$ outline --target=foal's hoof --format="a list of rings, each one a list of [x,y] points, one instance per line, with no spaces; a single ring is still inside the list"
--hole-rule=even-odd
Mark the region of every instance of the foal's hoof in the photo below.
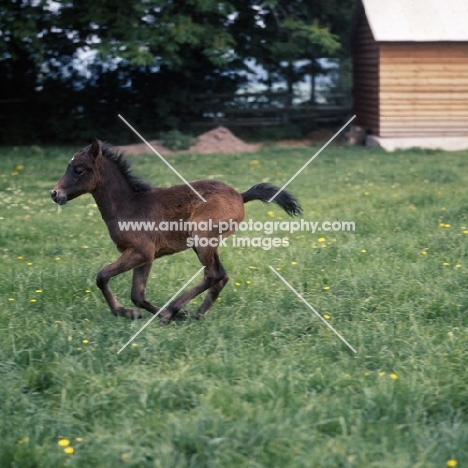
[[[198,315],[195,313],[191,311],[187,310],[181,310],[177,312],[177,313],[173,318],[173,320],[178,321],[184,321],[190,319],[199,319]]]
[[[123,307],[120,307],[120,308],[113,310],[114,315],[123,317],[128,318],[132,320],[140,319],[144,317],[144,314],[139,310],[131,309],[127,309]]]
[[[162,312],[160,316],[160,326],[165,326],[169,324],[172,320],[173,318],[173,314],[169,312]]]

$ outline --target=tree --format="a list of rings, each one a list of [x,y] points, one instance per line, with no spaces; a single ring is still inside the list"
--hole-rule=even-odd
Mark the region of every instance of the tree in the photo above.
[[[339,34],[347,20],[348,10],[341,10],[341,4],[351,4],[356,0],[343,0],[338,8],[337,0],[184,0],[83,0],[72,2],[68,0],[11,0],[0,5],[0,128],[3,132],[0,141],[20,142],[24,139],[43,141],[73,141],[92,131],[111,133],[111,128],[120,128],[120,121],[111,124],[110,113],[129,112],[146,129],[161,130],[185,125],[203,112],[199,102],[193,99],[193,95],[211,92],[234,92],[242,82],[247,58],[254,58],[268,70],[272,82],[279,76],[287,80],[289,89],[309,71],[295,65],[302,59],[339,54]],[[76,65],[76,60],[84,53],[95,54],[94,62],[85,70]]]

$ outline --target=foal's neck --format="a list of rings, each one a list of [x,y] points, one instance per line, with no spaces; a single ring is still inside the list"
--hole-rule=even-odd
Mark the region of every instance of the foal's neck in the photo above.
[[[95,189],[92,193],[92,195],[97,205],[102,217],[106,223],[111,220],[117,217],[119,212],[122,212],[123,205],[127,204],[135,192],[130,185],[128,181],[116,163],[101,156],[96,163],[96,169],[99,173],[99,179]]]

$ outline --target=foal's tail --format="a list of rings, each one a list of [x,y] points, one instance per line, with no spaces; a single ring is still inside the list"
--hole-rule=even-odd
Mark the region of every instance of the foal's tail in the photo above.
[[[259,200],[265,203],[269,202],[272,197],[276,197],[271,201],[275,203],[285,210],[288,215],[293,216],[298,215],[302,213],[302,208],[298,200],[290,193],[284,190],[280,191],[280,189],[272,184],[265,183],[261,183],[254,186],[241,194],[243,199],[244,203],[254,200]]]

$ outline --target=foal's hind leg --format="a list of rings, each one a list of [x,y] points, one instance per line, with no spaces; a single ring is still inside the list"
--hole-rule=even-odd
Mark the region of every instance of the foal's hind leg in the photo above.
[[[218,272],[221,277],[221,280],[209,289],[203,302],[196,314],[198,318],[202,318],[211,307],[218,297],[221,291],[225,286],[228,282],[229,278],[221,262],[220,262],[218,253],[216,251],[214,257],[216,268]]]
[[[154,314],[158,313],[161,309],[159,307],[155,306],[145,299],[145,295],[146,285],[148,277],[152,267],[152,262],[133,269],[133,275],[131,295],[131,300],[137,307],[142,308]]]
[[[142,318],[143,314],[139,311],[124,308],[116,298],[110,289],[108,284],[110,279],[120,274],[148,263],[148,258],[143,254],[132,249],[126,249],[117,260],[100,270],[97,275],[96,282],[97,285],[101,290],[113,314],[117,316],[122,316],[133,319]]]
[[[161,314],[161,324],[163,325],[169,323],[176,314],[181,309],[195,297],[214,286],[223,279],[225,274],[224,269],[220,270],[220,264],[219,259],[215,260],[215,255],[217,258],[217,247],[208,247],[204,248],[196,248],[195,250],[201,262],[205,267],[204,272],[204,278],[196,285],[191,289],[174,300]]]

